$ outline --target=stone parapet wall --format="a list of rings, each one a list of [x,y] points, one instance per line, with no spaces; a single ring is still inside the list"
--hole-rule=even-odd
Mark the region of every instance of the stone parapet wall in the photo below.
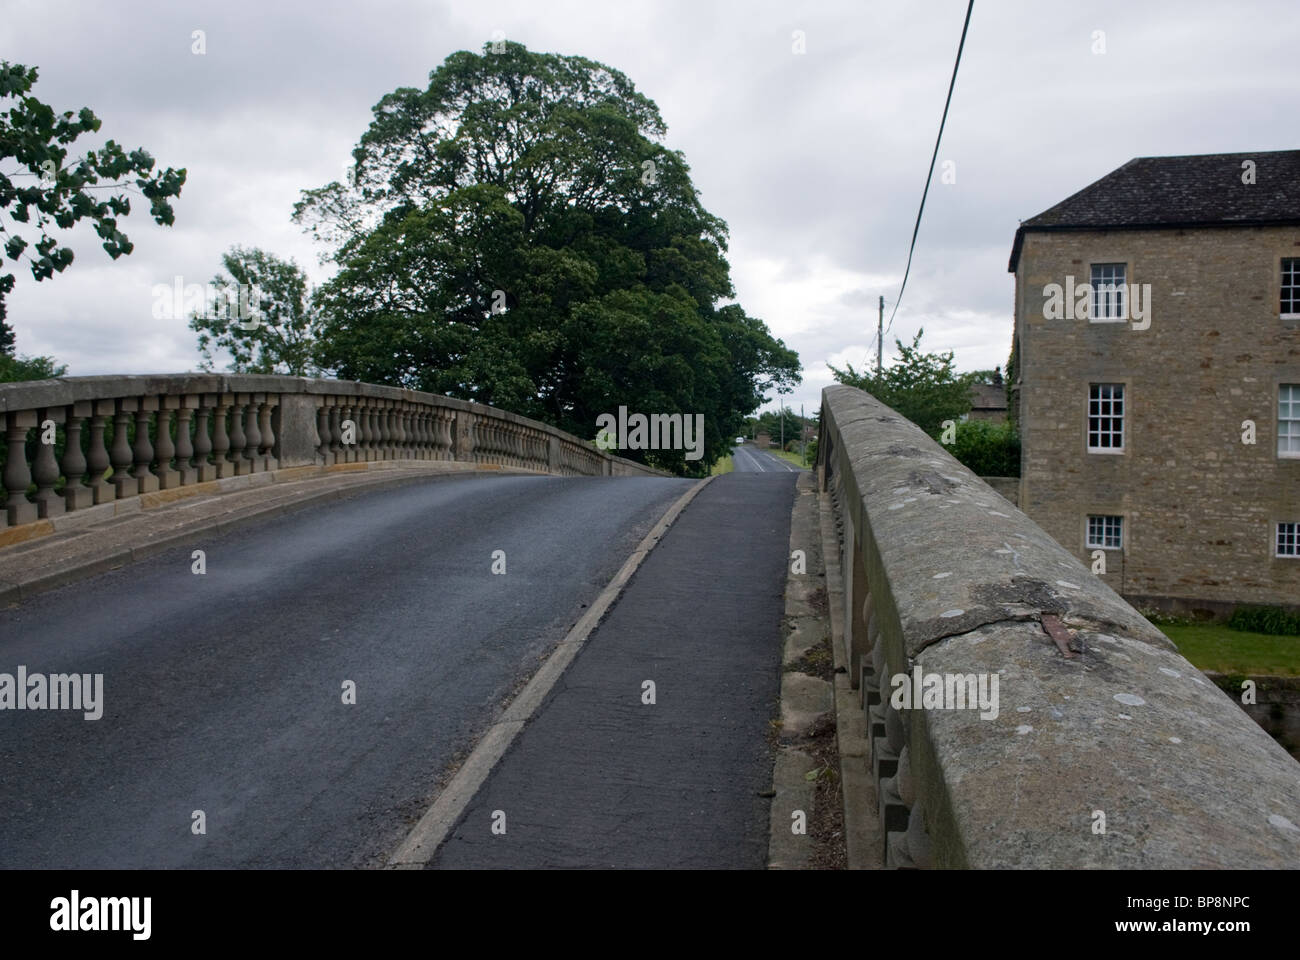
[[[844,585],[844,653],[868,720],[871,770],[877,780],[886,862],[895,867],[1132,869],[1300,867],[1300,765],[1179,652],[1167,638],[1060,544],[909,422],[861,390],[837,384],[824,389],[817,477],[835,508]],[[971,709],[950,695],[930,701],[931,676],[944,688],[985,690],[998,696]],[[920,686],[919,705],[900,698]]]
[[[101,504],[231,477],[303,466],[391,460],[452,460],[564,475],[619,476],[668,474],[594,448],[590,443],[548,425],[484,405],[416,391],[357,382],[269,375],[186,374],[78,377],[0,385],[0,412],[5,428],[4,508],[0,515],[0,528],[21,526]],[[61,434],[62,454],[45,439]],[[33,431],[37,436],[34,458],[27,454]]]

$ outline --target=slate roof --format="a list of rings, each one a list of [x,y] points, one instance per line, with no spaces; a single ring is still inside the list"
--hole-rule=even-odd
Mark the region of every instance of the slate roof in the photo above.
[[[1005,387],[1001,385],[983,384],[973,384],[971,390],[972,410],[1007,410]]]
[[[1047,210],[1019,224],[1009,264],[1010,273],[1016,269],[1025,232],[1094,229],[1132,229],[1222,225],[1254,225],[1300,223],[1300,150],[1135,158]],[[1242,183],[1243,161],[1254,160],[1256,183]]]

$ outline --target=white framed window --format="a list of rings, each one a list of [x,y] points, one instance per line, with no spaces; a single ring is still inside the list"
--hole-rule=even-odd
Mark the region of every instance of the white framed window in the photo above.
[[[1300,258],[1282,258],[1281,267],[1280,313],[1282,317],[1300,317]]]
[[[1280,522],[1276,524],[1275,556],[1289,558],[1300,558],[1300,522]]]
[[[1091,265],[1090,283],[1092,294],[1089,318],[1090,322],[1126,322],[1128,318],[1126,299],[1126,263],[1100,263]]]
[[[1279,457],[1300,457],[1300,384],[1279,384],[1278,405],[1277,452]]]
[[[1087,548],[1122,549],[1123,545],[1123,517],[1112,515],[1088,515],[1087,520]]]
[[[1095,452],[1120,453],[1124,448],[1124,426],[1125,414],[1124,384],[1091,384],[1089,388],[1088,421],[1088,451]]]

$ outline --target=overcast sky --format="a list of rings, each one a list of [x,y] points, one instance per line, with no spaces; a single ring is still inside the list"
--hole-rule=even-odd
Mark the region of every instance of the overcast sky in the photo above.
[[[22,269],[8,304],[20,354],[54,354],[75,375],[195,370],[200,359],[185,320],[153,320],[151,288],[177,276],[206,283],[231,245],[257,246],[296,260],[318,281],[326,277],[315,246],[288,219],[300,191],[340,178],[378,98],[400,86],[426,87],[429,72],[454,50],[478,50],[498,31],[534,50],[586,56],[623,71],[658,106],[668,127],[666,145],[683,151],[706,209],[729,223],[732,273],[740,303],[801,355],[805,381],[789,400],[813,409],[830,376],[826,363],[864,365],[872,352],[878,295],[885,295],[887,321],[899,286],[964,17],[967,0],[792,2],[470,0],[373,0],[345,2],[80,2],[0,0],[0,58],[40,68],[35,94],[59,111],[91,106],[104,125],[77,143],[95,147],[108,137],[189,172],[171,229],[154,225],[140,201],[121,225],[136,249],[113,263],[90,230],[69,235],[78,260],[64,274],[38,284]],[[953,350],[960,370],[1005,364],[1011,338],[1013,282],[1006,266],[1016,226],[1135,156],[1295,149],[1300,12],[1295,0],[1264,2],[977,0],[908,285],[885,349],[924,326],[927,349]],[[206,55],[191,53],[194,30],[206,31]],[[952,161],[956,183],[940,183],[943,161]],[[793,53],[793,31],[803,31],[807,52]]]

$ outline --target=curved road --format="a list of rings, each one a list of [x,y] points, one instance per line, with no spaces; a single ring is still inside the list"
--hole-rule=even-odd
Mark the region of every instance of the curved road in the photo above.
[[[380,864],[424,810],[443,773],[601,591],[640,540],[691,481],[659,478],[574,478],[479,475],[444,479],[363,494],[275,519],[55,590],[0,613],[0,673],[103,673],[103,717],[94,721],[70,711],[0,710],[0,867],[342,867]],[[191,548],[206,551],[206,574],[191,573]],[[493,551],[505,551],[506,574],[492,574]],[[343,703],[343,682],[355,682],[355,706]],[[206,833],[195,833],[194,811],[203,811]]]
[[[0,709],[0,868],[366,867],[384,865],[470,748],[691,481],[665,478],[573,478],[481,475],[436,478],[303,508],[223,536],[196,536],[192,544],[0,610],[0,674],[103,674],[103,717],[88,721],[81,711]],[[433,867],[643,866],[764,867],[772,761],[768,728],[778,693],[790,514],[797,470],[761,470],[717,477],[691,501],[646,559],[462,816]],[[490,829],[497,810],[510,813],[508,837]],[[657,703],[645,705],[645,680],[658,683]],[[206,573],[193,573],[195,549],[205,551]]]

